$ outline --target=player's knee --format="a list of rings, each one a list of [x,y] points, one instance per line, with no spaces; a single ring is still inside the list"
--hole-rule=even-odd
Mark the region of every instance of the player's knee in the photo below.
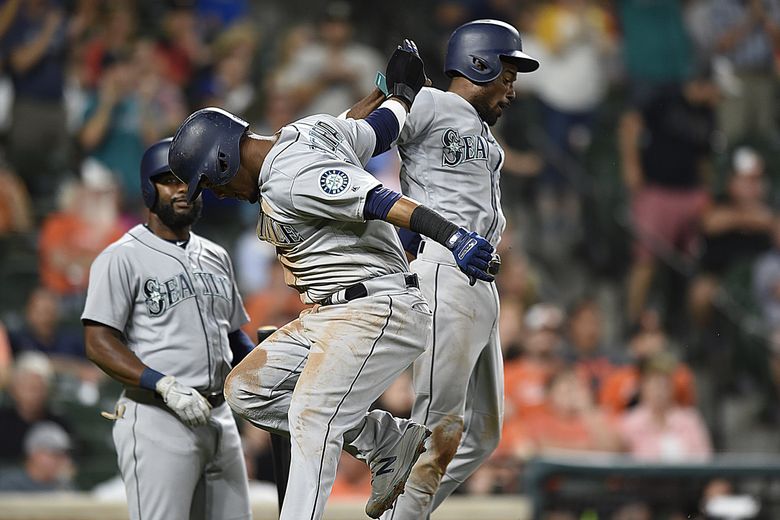
[[[498,446],[501,436],[501,423],[497,418],[494,423],[489,425],[487,429],[480,433],[479,441],[474,443],[474,456],[476,460],[483,461],[489,458]]]
[[[244,394],[243,375],[235,369],[230,372],[225,381],[223,391],[226,402],[235,413],[243,417],[246,415],[246,411],[245,400],[240,397]]]

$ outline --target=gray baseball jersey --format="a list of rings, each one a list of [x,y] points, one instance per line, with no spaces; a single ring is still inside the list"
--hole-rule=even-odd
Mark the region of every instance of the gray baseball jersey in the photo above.
[[[402,159],[401,182],[403,193],[433,209],[460,226],[477,232],[496,246],[506,223],[501,207],[499,177],[505,154],[492,134],[487,124],[482,121],[473,106],[457,94],[426,87],[418,95],[398,140],[399,151]]]
[[[414,363],[413,379],[416,396],[411,419],[425,424],[433,433],[431,447],[420,458],[394,508],[382,517],[397,520],[423,520],[490,455],[499,441],[503,412],[503,366],[497,327],[499,308],[498,294],[493,283],[478,282],[474,287],[469,286],[468,279],[457,267],[450,251],[433,241],[425,240],[411,268],[420,278],[420,288],[433,310],[433,331],[425,352]],[[398,141],[402,162],[401,181],[404,194],[419,200],[465,228],[475,230],[496,246],[505,226],[500,201],[499,177],[504,153],[473,106],[458,94],[424,87],[417,97]]]
[[[381,184],[363,168],[373,153],[376,138],[373,129],[365,122],[319,115],[305,118],[283,128],[278,141],[265,159],[260,173],[261,205],[257,231],[259,238],[274,245],[285,271],[287,284],[299,291],[305,303],[316,303],[340,289],[367,279],[389,274],[407,272],[409,268],[394,226],[381,220],[364,221],[363,210],[367,193]]]
[[[162,373],[175,376],[181,383],[206,393],[220,392],[231,365],[232,357],[227,335],[248,321],[239,292],[236,287],[232,265],[225,250],[214,243],[191,233],[189,243],[183,248],[157,237],[143,225],[138,225],[100,254],[91,267],[87,298],[82,318],[107,325],[122,332],[127,345],[144,364]]]
[[[375,483],[385,482],[385,475],[405,475],[414,459],[404,455],[411,430],[409,421],[395,418],[381,410],[366,411],[392,381],[423,352],[431,323],[431,313],[412,276],[394,227],[385,221],[362,219],[366,195],[380,183],[362,168],[375,150],[375,133],[365,121],[345,120],[323,115],[308,117],[283,128],[276,144],[265,158],[260,172],[261,206],[258,228],[258,237],[275,245],[289,284],[300,291],[305,302],[319,302],[336,292],[329,304],[312,306],[262,343],[230,373],[224,394],[235,411],[255,425],[274,432],[289,432],[291,440],[291,466],[281,520],[321,519],[335,476],[342,446],[346,441],[351,451],[375,466]],[[347,301],[345,287],[362,283],[366,294]],[[376,461],[386,461],[389,467],[377,471]]]
[[[186,247],[180,247],[157,236],[139,224],[101,253],[92,264],[83,319],[98,322],[120,331],[127,346],[144,364],[206,394],[220,394],[231,365],[232,357],[227,335],[248,321],[235,281],[230,259],[223,248],[192,233]],[[123,393],[117,404],[113,434],[120,470],[125,486],[131,520],[187,520],[203,513],[210,519],[249,519],[250,514],[246,474],[237,427],[228,406],[224,404],[214,407],[207,425],[194,428],[188,427],[152,393],[131,399]]]

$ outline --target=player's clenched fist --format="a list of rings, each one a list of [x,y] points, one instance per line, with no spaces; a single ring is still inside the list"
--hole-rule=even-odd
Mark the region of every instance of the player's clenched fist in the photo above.
[[[201,426],[206,424],[210,416],[211,411],[211,407],[207,400],[199,393],[192,388],[183,385],[177,382],[173,376],[165,376],[156,383],[156,390],[162,397],[167,406],[176,413],[179,418],[189,426]]]
[[[490,282],[494,281],[494,276],[488,273],[488,269],[494,249],[492,245],[485,239],[475,232],[470,232],[460,227],[450,238],[447,242],[447,246],[452,252],[458,266],[470,279],[470,284],[474,285],[477,279]]]
[[[386,77],[387,85],[390,95],[401,98],[410,108],[417,94],[426,83],[423,61],[420,57],[416,44],[411,40],[405,39],[402,45],[397,48],[389,60],[386,70]]]

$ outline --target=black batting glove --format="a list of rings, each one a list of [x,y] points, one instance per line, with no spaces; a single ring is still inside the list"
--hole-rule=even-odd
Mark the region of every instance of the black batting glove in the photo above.
[[[424,65],[415,43],[411,40],[405,39],[402,45],[395,50],[387,65],[386,72],[387,85],[390,95],[402,99],[410,109],[417,94],[426,83],[427,79],[424,70]]]

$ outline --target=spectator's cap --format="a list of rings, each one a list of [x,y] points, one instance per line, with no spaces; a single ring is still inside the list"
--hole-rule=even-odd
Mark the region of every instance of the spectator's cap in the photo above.
[[[97,191],[107,191],[115,188],[115,181],[112,171],[100,161],[94,158],[88,157],[82,163],[80,169],[80,174],[83,185],[89,189]]]
[[[346,1],[333,1],[327,3],[324,9],[321,17],[321,21],[326,22],[351,22],[352,11],[351,6]]]
[[[29,455],[36,451],[68,452],[72,447],[70,436],[60,425],[50,421],[36,423],[24,437],[24,448],[25,454]]]
[[[18,374],[32,373],[38,375],[48,383],[50,382],[53,376],[53,370],[52,365],[48,357],[43,353],[35,351],[28,351],[19,355],[14,366],[14,372]]]
[[[540,303],[532,306],[528,311],[525,316],[524,322],[527,329],[531,332],[536,332],[542,330],[559,330],[564,320],[564,315],[560,308],[554,305],[545,303]]]
[[[741,146],[734,151],[732,158],[732,168],[734,175],[742,176],[745,175],[759,175],[763,173],[763,160],[759,153],[753,148],[746,146]]]

